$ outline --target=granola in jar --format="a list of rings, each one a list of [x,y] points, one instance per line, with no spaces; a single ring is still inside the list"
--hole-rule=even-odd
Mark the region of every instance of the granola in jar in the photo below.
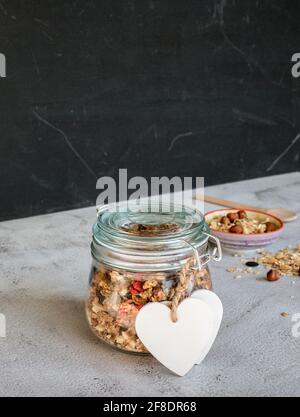
[[[129,221],[124,214],[115,215],[114,220],[117,230],[113,230],[113,238],[110,234],[111,230],[106,228],[107,223],[111,228],[112,220],[106,221],[101,216],[94,231],[94,238],[92,246],[93,262],[89,286],[89,293],[86,305],[86,311],[89,324],[95,335],[112,346],[128,352],[139,353],[148,353],[136,334],[135,325],[135,319],[141,308],[149,302],[162,302],[171,307],[175,299],[177,303],[189,296],[195,289],[203,289],[212,290],[212,285],[209,270],[205,264],[200,268],[196,264],[194,253],[191,249],[191,244],[182,239],[180,235],[187,236],[182,231],[182,214],[177,222],[165,222],[165,216],[153,215],[159,219],[156,224],[153,220],[153,216],[142,214],[141,216],[145,223]],[[208,239],[204,234],[200,240],[200,234],[196,232],[196,236],[201,244],[200,254],[205,253]],[[197,243],[192,224],[184,228],[194,235],[193,244]],[[201,223],[205,230],[207,224]],[[185,286],[181,285],[184,280]]]
[[[159,272],[153,273],[131,273],[124,271],[103,267],[93,273],[89,297],[87,305],[87,314],[90,325],[95,334],[107,342],[117,347],[134,352],[145,353],[146,349],[138,338],[135,331],[135,318],[141,308],[146,304],[150,302],[166,302],[169,306],[175,294],[179,279],[179,272],[163,273]],[[200,271],[195,271],[190,267],[187,273],[189,276],[189,283],[186,292],[181,295],[181,300],[191,294],[193,290],[202,288],[210,290],[212,286],[210,275],[207,269]]]

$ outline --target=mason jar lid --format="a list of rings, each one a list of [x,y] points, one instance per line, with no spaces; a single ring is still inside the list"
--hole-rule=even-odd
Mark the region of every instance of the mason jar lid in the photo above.
[[[157,205],[143,204],[134,204],[130,202],[104,206],[98,210],[98,217],[93,229],[92,253],[95,260],[108,264],[112,266],[134,271],[153,271],[175,269],[185,263],[187,258],[193,255],[194,250],[205,249],[208,239],[208,234],[209,229],[201,212],[191,207],[175,205],[165,205],[161,203]]]

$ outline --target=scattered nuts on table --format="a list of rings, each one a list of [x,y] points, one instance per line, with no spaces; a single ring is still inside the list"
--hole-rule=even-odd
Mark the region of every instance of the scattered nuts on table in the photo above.
[[[253,273],[252,267],[262,266],[268,268],[266,279],[270,281],[274,281],[278,280],[282,276],[300,276],[300,243],[295,248],[289,247],[282,249],[275,253],[267,252],[260,250],[256,252],[261,256],[257,257],[253,257],[252,259],[248,259],[240,258],[241,262],[248,268],[228,267],[226,270],[231,273],[239,273],[248,274]],[[234,254],[233,257],[240,257],[240,254]],[[261,272],[256,272],[255,275],[261,275]],[[296,283],[292,280],[292,284]]]
[[[279,280],[280,276],[279,272],[276,270],[270,269],[272,270],[269,270],[266,276],[266,279],[271,282]]]

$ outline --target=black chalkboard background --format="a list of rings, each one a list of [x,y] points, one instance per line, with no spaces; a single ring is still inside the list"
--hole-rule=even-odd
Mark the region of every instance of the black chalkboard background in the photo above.
[[[206,185],[299,170],[299,140],[294,140],[300,131],[300,80],[291,76],[291,56],[300,50],[300,1],[266,0],[203,0],[193,1],[117,0],[113,1],[89,0],[48,0],[32,1],[0,0],[0,50],[7,58],[7,78],[0,78],[0,220],[94,204],[97,195],[96,178],[105,175],[117,177],[119,168],[128,168],[128,176],[205,176]],[[283,158],[276,160],[285,151]]]

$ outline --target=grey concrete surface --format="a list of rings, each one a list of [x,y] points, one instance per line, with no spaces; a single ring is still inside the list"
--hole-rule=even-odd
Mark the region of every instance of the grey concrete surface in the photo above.
[[[300,312],[300,277],[286,277],[275,283],[264,281],[264,270],[260,268],[261,276],[249,274],[237,280],[226,268],[240,265],[241,259],[225,253],[223,263],[211,265],[215,291],[222,299],[224,307],[224,317],[219,335],[207,358],[200,366],[196,366],[183,378],[173,375],[153,358],[134,356],[113,350],[96,339],[88,328],[83,310],[90,265],[90,252],[91,226],[95,218],[95,207],[31,218],[0,223],[0,314],[5,314],[7,327],[6,338],[0,338],[0,395],[8,396],[185,396],[300,396],[300,339],[292,336],[292,315]],[[211,187],[206,192],[228,198],[263,206],[286,206],[294,209],[300,214],[300,173],[295,173]],[[300,242],[300,220],[286,225],[282,238],[269,249],[273,250]],[[290,316],[285,318],[279,314],[285,310]]]

